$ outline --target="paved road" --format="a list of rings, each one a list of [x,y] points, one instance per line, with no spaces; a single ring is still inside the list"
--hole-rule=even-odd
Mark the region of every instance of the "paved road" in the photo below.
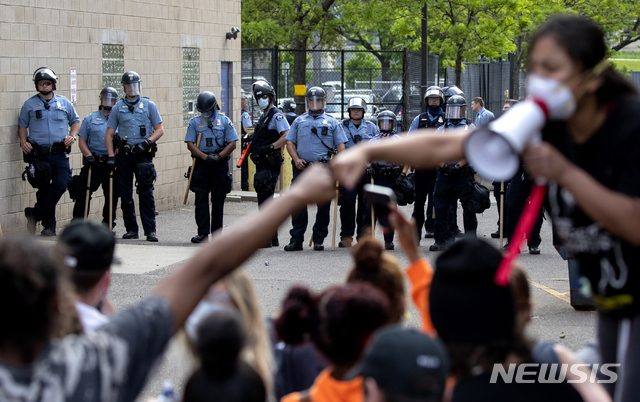
[[[198,250],[198,246],[190,243],[190,238],[197,233],[193,205],[162,212],[157,218],[159,243],[150,243],[143,240],[129,241],[119,240],[115,253],[121,262],[114,267],[110,295],[118,309],[125,308],[147,296],[156,284],[167,276]],[[574,350],[580,349],[587,340],[595,335],[596,313],[574,311],[569,302],[569,284],[566,264],[551,246],[551,230],[549,222],[545,221],[542,230],[541,255],[522,254],[520,260],[527,270],[531,281],[534,306],[529,334],[534,339],[558,342]],[[265,317],[277,312],[280,301],[290,286],[295,283],[303,283],[317,290],[344,280],[351,265],[349,250],[345,249],[330,250],[330,235],[325,243],[326,251],[316,252],[307,247],[302,251],[289,253],[283,251],[282,247],[259,250],[243,267],[251,278],[258,293]],[[170,347],[168,355],[139,399],[143,400],[160,392],[162,379],[171,379],[180,392],[188,365],[175,347]],[[257,209],[256,202],[227,202],[225,206],[225,226],[232,226]],[[496,230],[497,211],[493,208],[479,216],[478,236],[489,239],[497,245],[498,241],[490,238],[489,234]],[[432,264],[439,253],[427,251],[432,239],[422,239],[421,248]],[[288,232],[291,226],[289,219],[279,231],[281,245],[287,244],[289,239]],[[406,325],[419,326],[417,313],[414,309]],[[392,252],[403,264],[408,262],[399,249]],[[117,228],[119,237],[124,233],[123,224],[119,220]],[[410,215],[412,207],[400,207],[404,215]],[[310,206],[310,222],[315,213],[315,208]],[[310,234],[307,230],[307,242]]]

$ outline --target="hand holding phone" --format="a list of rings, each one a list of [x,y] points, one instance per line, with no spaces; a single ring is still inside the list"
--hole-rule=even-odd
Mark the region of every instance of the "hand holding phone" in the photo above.
[[[364,195],[364,200],[372,206],[375,216],[383,227],[391,229],[391,225],[388,218],[390,212],[389,207],[390,202],[397,203],[395,192],[390,188],[378,185],[366,184],[364,187],[365,194]]]

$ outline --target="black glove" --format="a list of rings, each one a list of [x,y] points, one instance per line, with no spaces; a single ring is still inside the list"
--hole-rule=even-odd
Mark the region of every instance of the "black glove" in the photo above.
[[[88,155],[90,156],[83,156],[83,166],[93,167],[96,163],[96,160],[94,156],[92,155]]]
[[[151,148],[151,143],[148,139],[144,141],[137,144],[133,147],[133,153],[137,155],[142,155],[146,152]]]
[[[216,164],[217,163],[219,159],[219,155],[217,154],[215,155],[218,155],[218,159],[213,155],[207,155],[207,157],[205,161],[204,161],[207,165],[211,166]]]
[[[110,171],[114,171],[116,168],[116,160],[115,156],[111,156],[113,157],[108,157],[108,159],[106,163],[106,165]]]
[[[257,149],[256,151],[261,154],[265,154],[269,153],[274,150],[273,144],[269,144],[269,145],[262,146]]]

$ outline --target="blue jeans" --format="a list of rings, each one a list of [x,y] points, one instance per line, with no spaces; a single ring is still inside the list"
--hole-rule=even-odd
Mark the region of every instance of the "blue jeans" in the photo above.
[[[328,227],[330,219],[330,210],[331,202],[317,206],[316,220],[313,229],[313,242],[321,245],[328,234]],[[293,228],[290,230],[291,242],[294,243],[302,244],[304,240],[304,236],[308,223],[308,214],[306,206],[297,214],[292,216],[292,222]],[[295,181],[302,171],[298,169],[293,165],[293,177],[292,182]]]
[[[136,219],[135,206],[133,198],[134,172],[137,164],[143,162],[150,162],[152,159],[142,159],[128,154],[120,153],[116,156],[117,168],[117,174],[116,174],[121,201],[121,206],[124,221],[127,232],[133,232],[137,233],[139,229]],[[141,219],[145,236],[156,231],[155,210],[155,202],[153,192],[154,187],[152,186],[138,186],[136,191],[138,195]]]

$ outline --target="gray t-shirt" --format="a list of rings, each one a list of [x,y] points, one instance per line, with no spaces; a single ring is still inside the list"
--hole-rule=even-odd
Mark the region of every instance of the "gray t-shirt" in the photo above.
[[[143,387],[149,372],[156,360],[163,352],[172,334],[173,320],[170,306],[166,300],[158,296],[154,296],[119,314],[108,323],[94,332],[79,336],[73,335],[52,342],[46,350],[41,354],[30,368],[24,369],[0,364],[0,401],[30,402],[34,401],[61,402],[66,401],[77,402],[100,401],[133,401]]]

